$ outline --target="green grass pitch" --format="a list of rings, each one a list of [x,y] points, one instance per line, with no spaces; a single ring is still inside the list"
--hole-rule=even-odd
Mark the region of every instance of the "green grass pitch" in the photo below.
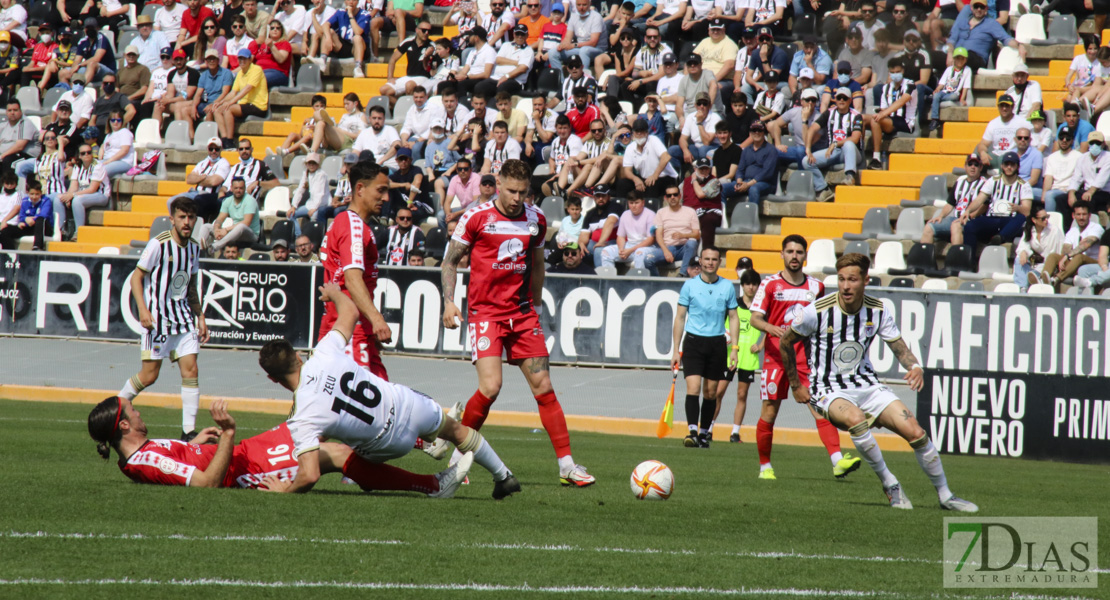
[[[887,452],[886,459],[916,506],[912,512],[889,509],[875,475],[865,466],[842,482],[834,479],[823,449],[778,446],[773,453],[778,481],[758,481],[755,446],[716,442],[710,450],[686,449],[677,441],[572,433],[575,458],[599,478],[595,486],[583,489],[561,488],[547,435],[529,430],[491,427],[483,432],[520,479],[524,492],[499,503],[491,499],[492,481],[478,466],[454,500],[432,500],[411,493],[364,494],[329,474],[309,495],[278,495],[242,490],[185,489],[131,484],[113,464],[101,462],[85,429],[89,406],[0,401],[2,464],[0,490],[0,597],[157,598],[198,597],[271,598],[771,598],[794,597],[952,598],[1009,597],[1012,592],[947,590],[941,585],[942,519],[934,491],[910,452]],[[1106,499],[1108,467],[979,458],[944,457],[953,491],[979,504],[988,516],[1097,516],[1110,523],[1110,503]],[[661,459],[676,473],[676,492],[665,502],[638,502],[628,489],[631,469],[645,459]],[[1099,551],[1102,585],[1097,590],[1016,590],[1044,597],[1110,598],[1110,542]],[[179,428],[178,410],[142,409],[154,437],[172,437]],[[281,422],[278,416],[238,413],[239,438],[253,435]],[[444,466],[416,452],[395,464],[426,474]],[[210,422],[203,410],[199,425]]]

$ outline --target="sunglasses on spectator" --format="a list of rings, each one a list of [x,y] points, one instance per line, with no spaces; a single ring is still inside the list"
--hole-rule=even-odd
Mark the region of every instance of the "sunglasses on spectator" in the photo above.
[[[121,123],[124,121],[120,118],[112,118],[108,121],[111,123]]]
[[[469,172],[471,169],[471,167],[458,167],[457,170],[461,172]]]
[[[84,156],[85,155],[90,155],[93,153],[90,151],[80,151],[79,154],[80,155]]]
[[[604,129],[600,128],[595,129],[591,128],[590,130],[593,134],[594,133],[604,132]]]
[[[240,147],[237,149],[241,152],[249,152],[253,150],[253,148],[251,147]]]
[[[488,186],[492,187],[495,185],[491,183],[486,183],[484,182],[480,184],[483,186]]]
[[[399,216],[399,215],[395,217],[396,222],[397,221],[411,221],[413,217],[409,216]]]
[[[214,30],[218,28],[214,25],[207,25],[203,27],[205,28],[204,29],[212,29]]]
[[[904,10],[893,10],[892,13],[895,14],[904,14],[907,12]]]
[[[56,140],[57,139],[56,136],[50,135],[52,136],[46,136],[44,137],[44,141]]]
[[[680,195],[677,193],[665,193],[664,197],[677,197]]]
[[[431,29],[430,27],[428,28],[419,28],[419,31],[423,33],[430,33]]]
[[[1015,139],[1018,140],[1031,140],[1031,136],[1015,136]]]
[[[208,152],[217,151],[221,151],[222,147],[214,145],[212,145],[208,146]]]

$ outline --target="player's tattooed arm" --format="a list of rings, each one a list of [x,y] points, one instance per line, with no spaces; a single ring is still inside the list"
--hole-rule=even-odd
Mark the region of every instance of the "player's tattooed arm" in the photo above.
[[[461,325],[462,315],[460,310],[454,302],[458,268],[463,257],[469,250],[469,246],[451,239],[441,266],[441,283],[444,303],[443,322],[444,326],[449,329],[455,329]]]
[[[799,403],[807,403],[810,398],[809,390],[802,384],[797,368],[797,358],[794,346],[800,337],[791,327],[786,329],[780,340],[780,354],[784,372],[788,378],[795,400]]]
[[[191,278],[187,290],[187,301],[194,314],[199,317],[203,317],[203,307],[200,301],[198,287],[196,278]]]
[[[923,369],[916,358],[908,347],[903,339],[900,338],[888,344],[901,366],[908,371],[904,378],[907,382],[913,391],[921,391],[924,381],[924,374]]]

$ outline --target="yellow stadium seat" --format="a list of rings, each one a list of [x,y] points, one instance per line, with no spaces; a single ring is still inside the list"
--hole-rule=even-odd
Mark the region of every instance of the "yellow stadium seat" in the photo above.
[[[948,172],[955,168],[963,166],[966,154],[890,154],[890,172],[905,171],[926,172],[933,174]],[[875,171],[865,171],[865,173],[879,173]]]
[[[1070,61],[1064,60],[1052,60],[1049,64],[1049,75],[1056,77],[1065,77],[1070,68]]]
[[[157,185],[158,196],[173,196],[188,191],[192,186],[183,181],[159,181]]]
[[[999,116],[996,107],[969,107],[968,112],[968,122],[987,123]]]
[[[766,234],[752,235],[751,250],[781,252],[781,244],[784,236],[780,235]]]
[[[353,78],[349,77],[343,79],[343,85],[342,89],[344,94],[353,92],[359,95],[364,101],[369,98],[380,95],[380,87],[388,81],[384,77],[378,78]]]
[[[842,186],[836,189],[835,204],[863,204],[873,206],[899,205],[902,200],[918,200],[920,191],[918,187],[854,186]],[[813,222],[821,223],[825,221],[814,221]],[[826,233],[824,237],[830,236]]]
[[[283,138],[291,133],[299,131],[302,123],[298,121],[268,121],[263,124],[263,135],[268,136],[274,136]]]

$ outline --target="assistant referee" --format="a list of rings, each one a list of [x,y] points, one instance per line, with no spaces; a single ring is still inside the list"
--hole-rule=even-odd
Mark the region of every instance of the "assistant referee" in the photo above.
[[[717,275],[721,254],[717,247],[707,246],[702,249],[699,259],[701,271],[699,276],[689,280],[682,286],[673,327],[673,342],[672,369],[677,369],[681,358],[687,391],[685,404],[689,433],[684,440],[684,446],[708,448],[711,440],[711,426],[717,404],[716,398],[718,382],[726,371],[737,362],[738,345],[727,347],[724,324],[726,315],[729,319],[731,340],[739,339],[736,292],[732,284]],[[699,395],[705,379],[703,399],[700,408],[700,428],[699,423]]]

